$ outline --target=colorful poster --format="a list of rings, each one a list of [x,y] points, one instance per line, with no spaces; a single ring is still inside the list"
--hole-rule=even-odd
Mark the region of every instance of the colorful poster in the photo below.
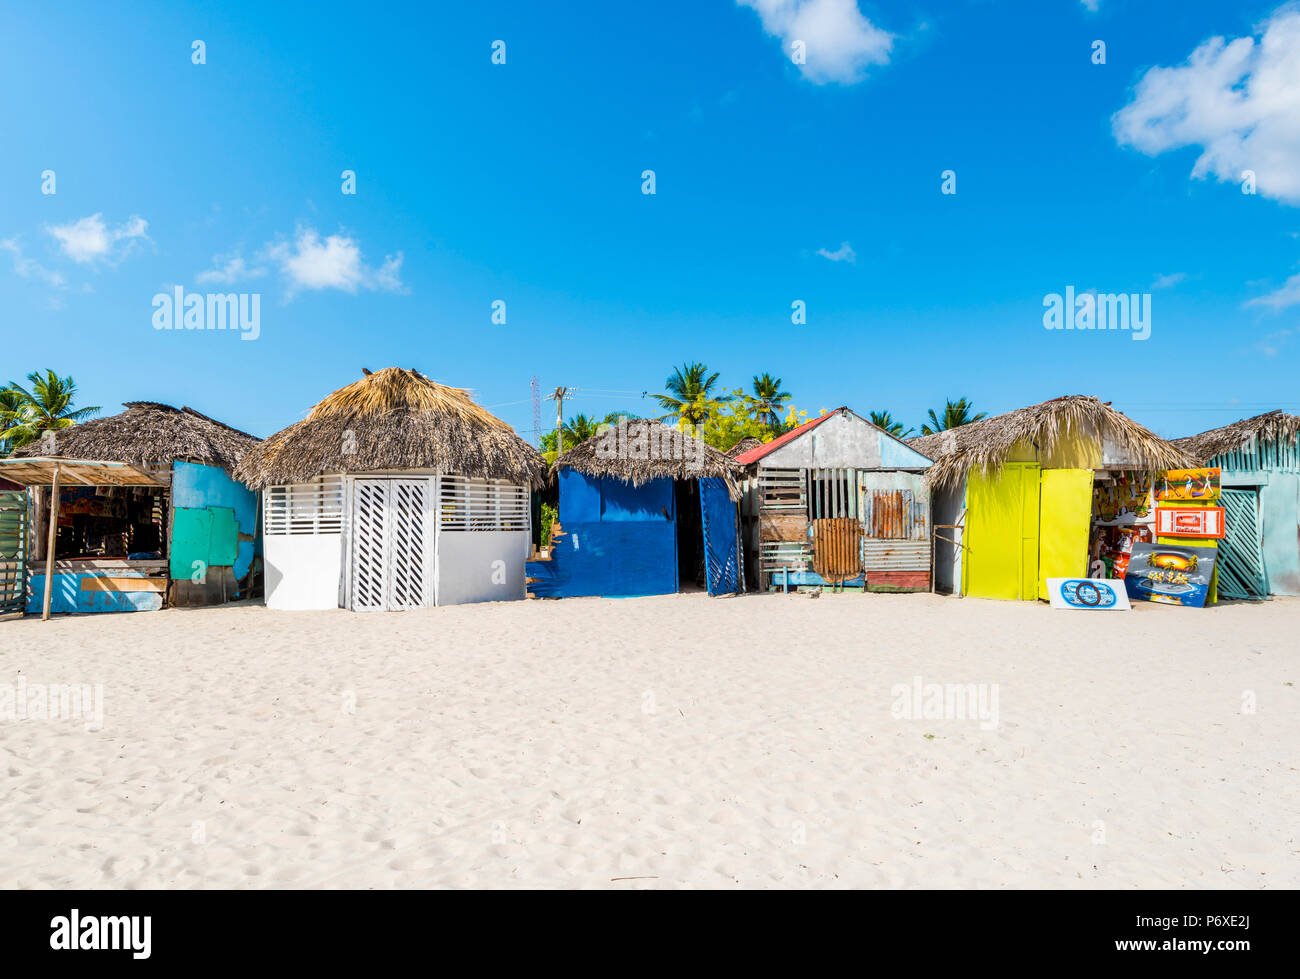
[[[1139,543],[1133,546],[1131,558],[1124,581],[1129,597],[1136,600],[1194,607],[1204,607],[1213,573],[1218,550],[1213,547],[1199,547],[1179,545]]]
[[[1220,499],[1220,469],[1215,468],[1171,470],[1158,475],[1155,482],[1155,497],[1157,501],[1204,501]]]
[[[1225,535],[1225,509],[1221,507],[1199,507],[1193,508],[1161,507],[1156,510],[1156,533],[1160,536],[1217,539],[1222,539]]]
[[[1094,610],[1130,610],[1130,603],[1124,587],[1117,582],[1097,579],[1079,578],[1046,578],[1051,606],[1055,608]]]

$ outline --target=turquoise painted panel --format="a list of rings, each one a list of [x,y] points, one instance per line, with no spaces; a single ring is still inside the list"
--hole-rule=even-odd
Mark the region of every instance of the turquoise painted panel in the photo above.
[[[195,562],[201,562],[205,565],[214,564],[209,559],[213,520],[211,511],[204,509],[174,509],[172,517],[172,531],[169,552],[169,571],[172,579],[191,579],[196,570]]]
[[[1270,594],[1286,596],[1300,596],[1300,475],[1288,472],[1274,472],[1269,483],[1260,488],[1260,503],[1263,525],[1263,550],[1265,570]]]
[[[234,566],[237,558],[239,529],[236,514],[232,508],[209,507],[207,511],[211,519],[211,526],[208,555],[208,564],[214,566]]]
[[[172,480],[172,504],[174,508],[194,509],[198,510],[214,507],[233,510],[238,532],[252,537],[256,531],[258,497],[256,493],[232,478],[220,467],[178,461],[174,464]],[[235,554],[232,561],[209,561],[214,565],[232,565],[236,579],[246,575],[259,548],[259,541],[237,541],[237,535],[234,542]],[[223,542],[221,554],[228,553]],[[188,571],[183,577],[189,577]]]
[[[51,598],[51,613],[86,613],[158,610],[162,608],[163,594],[156,592],[81,591],[81,581],[86,578],[103,577],[147,577],[140,572],[115,571],[103,575],[67,573],[54,575]],[[41,614],[43,606],[45,574],[38,574],[31,577],[31,592],[27,597],[26,610],[28,614]]]

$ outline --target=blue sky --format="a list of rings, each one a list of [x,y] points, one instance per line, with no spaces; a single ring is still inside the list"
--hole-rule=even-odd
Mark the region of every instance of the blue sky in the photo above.
[[[76,377],[87,405],[147,399],[189,405],[261,436],[286,426],[365,367],[410,366],[473,394],[532,440],[531,380],[577,388],[572,412],[645,411],[674,364],[702,359],[732,387],[765,370],[782,377],[800,409],[885,409],[918,427],[927,409],[962,394],[992,414],[1062,394],[1097,394],[1167,437],[1188,434],[1273,407],[1300,408],[1300,10],[1272,3],[1177,0],[985,0],[865,4],[846,0],[704,0],[635,4],[590,3],[352,4],[176,3],[13,5],[6,14],[0,109],[0,301],[4,324],[3,381],[47,366]],[[1066,289],[1152,294],[1151,337],[1043,329],[1043,298]],[[153,329],[153,296],[179,285],[190,291],[261,295],[260,335]],[[956,195],[941,194],[942,171],[956,172]],[[356,195],[341,194],[343,170],[356,172]],[[1242,193],[1243,169],[1257,173],[1257,194]],[[806,303],[807,324],[791,324],[793,301]],[[642,194],[643,170],[655,170],[656,194]],[[506,64],[492,64],[493,41],[505,41]],[[506,323],[491,322],[495,300],[506,303]],[[44,171],[55,171],[55,194],[42,193]],[[793,41],[805,41],[805,64],[792,61]],[[193,41],[203,40],[205,64],[193,64]]]

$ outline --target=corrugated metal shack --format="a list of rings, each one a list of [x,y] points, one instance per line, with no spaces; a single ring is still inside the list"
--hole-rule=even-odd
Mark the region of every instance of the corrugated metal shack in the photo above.
[[[761,590],[821,586],[845,586],[877,591],[916,591],[930,588],[930,490],[924,474],[932,460],[843,406],[775,439],[739,454],[735,460],[748,468],[742,495],[742,531],[752,583]]]

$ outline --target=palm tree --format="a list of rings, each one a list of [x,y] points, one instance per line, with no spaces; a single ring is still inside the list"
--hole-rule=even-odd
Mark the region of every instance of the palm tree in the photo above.
[[[964,397],[960,397],[957,401],[947,400],[942,416],[937,415],[934,409],[929,410],[929,423],[922,426],[922,435],[929,435],[980,420],[986,417],[986,413],[982,412],[972,415],[973,404]]]
[[[54,371],[47,369],[44,374],[33,372],[27,376],[29,388],[10,381],[8,389],[17,400],[6,399],[15,406],[0,408],[5,427],[0,433],[0,439],[18,447],[39,439],[44,432],[66,428],[98,413],[99,406],[72,409],[77,392],[75,383],[71,376],[60,378]]]
[[[782,378],[773,378],[768,372],[752,378],[752,389],[754,396],[753,411],[757,420],[771,429],[779,425],[785,404],[793,395],[781,390]]]
[[[705,402],[712,397],[712,391],[720,375],[716,372],[710,374],[705,364],[694,362],[675,369],[664,383],[668,393],[653,396],[666,413],[663,418],[673,418],[687,422],[696,428],[707,419],[708,411]],[[712,398],[721,401],[730,400],[730,396],[724,395]]]
[[[868,413],[871,423],[893,437],[901,439],[906,438],[913,433],[914,429],[909,427],[905,428],[902,423],[893,419],[891,413],[887,411],[872,411]]]
[[[577,414],[569,419],[562,427],[564,452],[575,447],[598,433],[600,422],[583,414]]]
[[[21,408],[22,402],[18,393],[11,388],[0,389],[0,432],[6,432],[21,420]],[[10,438],[0,438],[0,456],[6,456],[14,446]]]

